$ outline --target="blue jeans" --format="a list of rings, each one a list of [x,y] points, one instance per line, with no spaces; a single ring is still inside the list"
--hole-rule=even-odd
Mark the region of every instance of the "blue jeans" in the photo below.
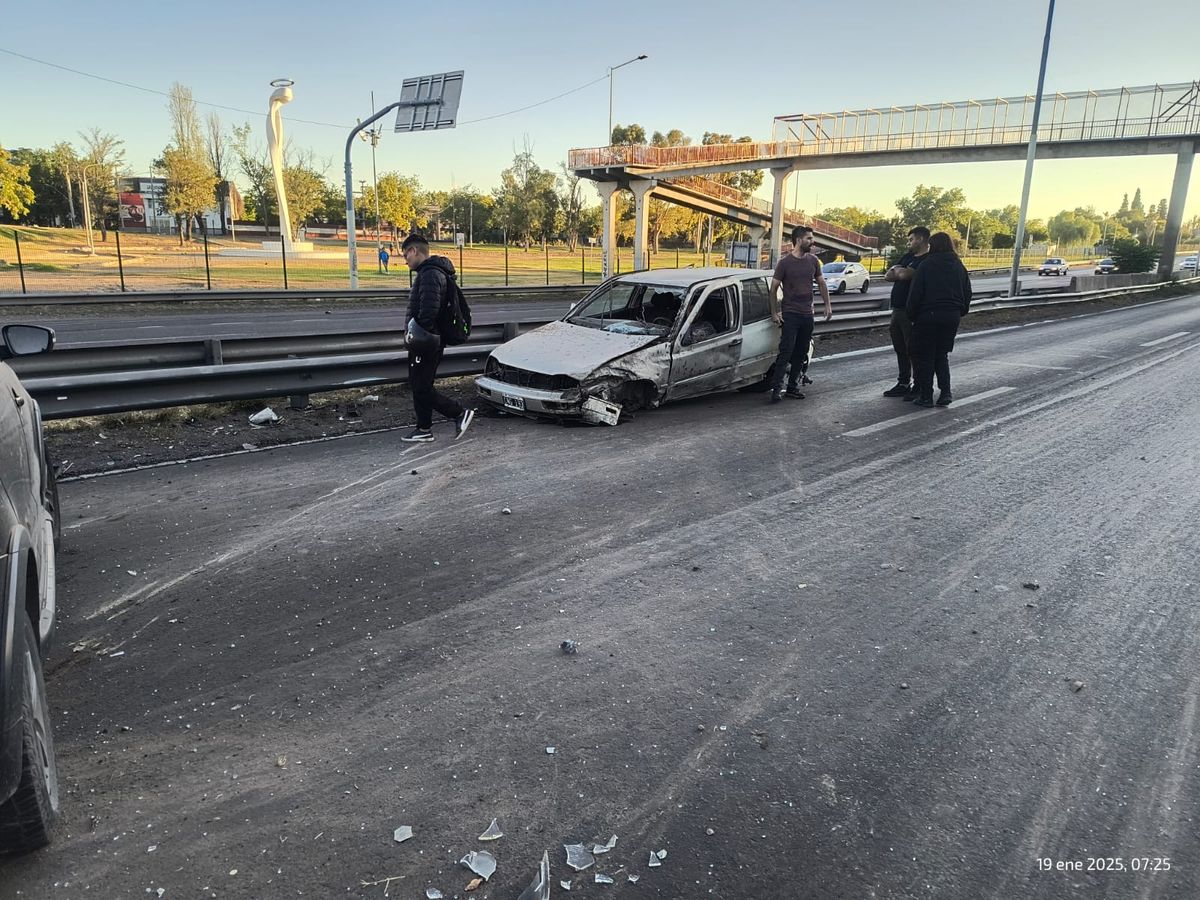
[[[814,328],[814,316],[787,311],[783,312],[783,322],[778,354],[773,370],[772,391],[782,391],[786,376],[789,389],[798,389],[801,378],[808,366],[808,351]]]

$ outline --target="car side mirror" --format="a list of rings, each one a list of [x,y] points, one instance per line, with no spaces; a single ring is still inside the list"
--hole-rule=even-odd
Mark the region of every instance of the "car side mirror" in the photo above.
[[[4,349],[8,357],[38,354],[47,352],[53,348],[55,339],[55,333],[52,329],[40,326],[14,324],[5,326],[0,331],[2,336]]]

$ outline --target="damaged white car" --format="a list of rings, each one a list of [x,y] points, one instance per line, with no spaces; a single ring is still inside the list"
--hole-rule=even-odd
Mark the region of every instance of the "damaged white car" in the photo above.
[[[602,283],[574,306],[565,317],[505,343],[493,350],[476,382],[481,399],[500,409],[536,418],[581,419],[587,422],[616,425],[623,411],[656,407],[668,401],[760,383],[774,364],[780,334],[770,315],[769,271],[728,268],[652,269],[621,275]]]

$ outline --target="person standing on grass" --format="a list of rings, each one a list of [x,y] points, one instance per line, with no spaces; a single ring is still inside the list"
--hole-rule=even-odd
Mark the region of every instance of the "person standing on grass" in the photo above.
[[[930,237],[928,257],[918,269],[908,294],[906,311],[912,326],[911,352],[914,370],[915,406],[934,407],[932,392],[935,372],[940,393],[936,406],[948,406],[952,401],[948,355],[952,350],[961,317],[968,313],[972,295],[969,273],[955,252],[950,235],[940,231]]]
[[[389,273],[389,268],[390,254],[387,247],[384,245],[380,245],[378,256],[382,271],[385,274]]]
[[[813,284],[817,284],[824,302],[824,317],[826,321],[832,318],[832,307],[820,260],[811,250],[814,241],[812,228],[798,225],[792,232],[792,251],[781,258],[775,269],[770,285],[770,298],[773,319],[782,329],[777,358],[774,367],[770,398],[771,403],[780,402],[785,394],[784,389],[785,377],[787,381],[786,397],[804,399],[799,386],[808,363],[808,352],[814,329]],[[777,294],[782,286],[782,308],[778,305]]]
[[[414,430],[400,439],[406,442],[431,442],[435,440],[432,430],[433,411],[437,412],[454,422],[456,440],[466,432],[474,417],[474,410],[437,391],[434,385],[443,350],[438,322],[440,312],[448,299],[448,284],[457,277],[452,262],[444,256],[430,256],[429,244],[424,236],[414,232],[406,237],[401,248],[406,264],[416,274],[410,292],[406,321],[410,322],[409,333],[418,332],[425,338],[420,346],[409,345],[409,383],[412,393],[417,422]]]
[[[896,397],[912,400],[917,396],[911,381],[913,370],[911,352],[912,330],[906,310],[908,296],[915,274],[929,252],[930,233],[928,227],[916,226],[909,230],[907,240],[907,251],[896,264],[886,271],[885,280],[892,283],[890,334],[898,365],[898,378],[896,384],[882,393],[886,397]]]

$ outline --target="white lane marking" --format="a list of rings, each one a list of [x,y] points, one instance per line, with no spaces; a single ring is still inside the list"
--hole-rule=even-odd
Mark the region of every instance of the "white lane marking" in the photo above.
[[[1067,371],[1075,371],[1069,367],[1040,365],[1003,360],[991,360],[988,361],[1000,366],[1014,366],[1030,368],[1042,370]]]
[[[912,413],[879,422],[843,433],[844,437],[855,437],[868,435],[904,423],[926,416],[944,414],[943,410],[937,409],[923,409],[919,412]],[[954,401],[954,407],[960,407],[965,406],[1008,393],[1016,390],[1016,387],[1006,386],[993,389]]]
[[[1182,331],[1148,342],[1140,344],[1141,347],[1151,347],[1178,339],[1187,335],[1191,332]]]
[[[136,326],[136,330],[163,329],[168,326],[162,325],[144,325],[142,326]]]

